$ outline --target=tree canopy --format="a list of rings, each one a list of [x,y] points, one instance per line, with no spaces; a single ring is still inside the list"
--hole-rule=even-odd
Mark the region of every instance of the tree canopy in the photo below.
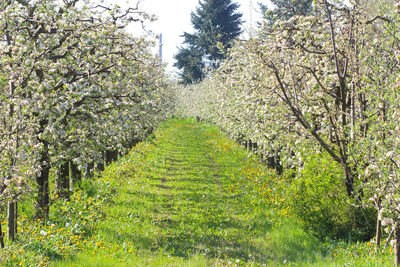
[[[36,218],[46,218],[49,212],[49,169],[54,168],[56,175],[56,189],[59,196],[68,195],[70,189],[68,183],[68,166],[72,165],[86,174],[93,173],[95,162],[100,170],[106,153],[115,151],[123,153],[129,150],[132,145],[150,133],[168,110],[165,105],[170,105],[169,90],[169,82],[156,58],[150,54],[151,41],[146,38],[136,38],[124,31],[131,21],[140,21],[146,19],[147,15],[133,8],[125,10],[117,6],[104,6],[89,2],[73,0],[63,4],[56,1],[0,1],[0,187],[0,201],[14,200],[28,189],[32,180],[36,180]]]

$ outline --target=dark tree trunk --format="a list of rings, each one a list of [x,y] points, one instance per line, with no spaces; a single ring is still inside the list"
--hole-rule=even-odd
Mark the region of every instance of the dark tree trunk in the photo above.
[[[382,227],[381,214],[382,208],[381,201],[381,197],[377,197],[379,198],[376,201],[377,215],[376,233],[375,243],[376,247],[376,251],[378,251],[381,244],[382,232]]]
[[[36,179],[38,188],[37,189],[36,215],[37,219],[44,219],[48,217],[49,211],[49,173],[50,167],[49,160],[48,145],[49,144],[45,143],[41,156],[40,160],[41,168],[41,172],[37,175]]]
[[[13,241],[16,239],[17,225],[17,206],[16,201],[9,201],[7,204],[7,210],[8,230],[9,240]],[[7,55],[10,59],[13,58],[12,47],[12,36],[8,30],[8,22],[5,26],[6,34],[6,40],[9,47],[8,51],[5,51]],[[9,98],[14,100],[15,94],[16,86],[13,80],[11,78],[9,81]],[[14,104],[12,100],[9,106],[9,117],[13,119],[14,113]],[[10,159],[10,171],[14,167],[15,161],[12,156]],[[11,123],[8,130],[11,134],[14,131]],[[11,68],[13,68],[13,64],[10,64]],[[18,148],[18,140],[16,146]],[[11,178],[11,171],[9,179]],[[1,245],[4,247],[4,244]]]
[[[377,221],[376,230],[376,241],[375,239],[376,245],[376,250],[378,250],[380,246],[381,242],[382,232],[382,222],[380,218],[378,217]]]
[[[16,201],[10,201],[7,203],[7,207],[8,215],[7,213],[8,229],[8,234],[9,240],[14,241],[17,237],[17,219],[18,215],[17,210],[18,206]]]
[[[56,191],[60,198],[68,198],[69,196],[70,190],[69,171],[69,162],[65,160],[59,167],[56,174]]]
[[[267,157],[267,166],[269,169],[273,169],[275,170],[277,175],[281,175],[283,172],[283,167],[280,163],[280,156],[277,154],[275,154],[275,155],[271,157],[272,156]]]
[[[5,246],[4,239],[4,235],[2,229],[1,220],[0,223],[0,245],[3,250]]]
[[[282,175],[283,171],[283,166],[281,164],[280,160],[280,156],[276,154],[275,157],[275,168],[277,175]]]
[[[272,157],[268,156],[267,159],[267,167],[270,169],[275,169],[275,158],[273,155]]]
[[[95,163],[95,169],[99,172],[100,172],[104,171],[105,167],[105,160],[106,152],[102,151],[101,154],[101,159],[100,161]]]
[[[118,151],[116,150],[107,150],[105,154],[105,161],[106,165],[108,165],[113,162],[118,160]]]
[[[91,179],[93,176],[94,163],[92,162],[91,162],[85,167],[84,174],[84,178],[87,179]]]
[[[256,152],[258,148],[258,144],[256,143],[257,142],[253,143],[253,152]]]
[[[345,182],[346,190],[348,195],[351,199],[355,198],[355,196],[354,179],[353,173],[351,169],[345,161],[342,165],[344,170],[345,178]]]
[[[71,161],[69,162],[70,168],[71,186],[74,186],[80,183],[82,178],[82,172],[78,169],[77,165]]]
[[[101,161],[96,163],[96,170],[100,172],[104,171],[105,168],[104,159],[103,157]]]

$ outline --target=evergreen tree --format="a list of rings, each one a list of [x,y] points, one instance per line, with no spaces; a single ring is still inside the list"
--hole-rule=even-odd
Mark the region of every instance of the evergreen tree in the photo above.
[[[188,84],[197,82],[202,80],[204,77],[203,68],[204,70],[204,64],[202,60],[202,55],[199,49],[193,46],[187,47],[181,47],[175,57],[175,59],[178,61],[173,65],[179,69],[182,69],[182,72],[180,73],[181,79],[182,84]]]
[[[191,21],[195,30],[193,34],[184,32],[184,46],[180,48],[175,58],[177,62],[173,65],[181,70],[182,83],[187,84],[197,82],[204,78],[205,67],[217,67],[220,61],[224,59],[226,50],[230,47],[233,39],[241,34],[241,20],[242,14],[236,11],[240,6],[230,0],[200,0],[198,8],[191,15]]]
[[[267,5],[262,3],[259,3],[260,8],[268,25],[272,25],[278,20],[287,20],[296,15],[306,16],[312,13],[312,4],[313,0],[269,0],[274,5],[274,9],[269,9]]]

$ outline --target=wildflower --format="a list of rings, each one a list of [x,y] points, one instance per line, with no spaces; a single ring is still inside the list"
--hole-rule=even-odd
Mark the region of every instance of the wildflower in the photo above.
[[[49,235],[48,234],[46,231],[42,230],[40,232],[41,235],[45,236]]]

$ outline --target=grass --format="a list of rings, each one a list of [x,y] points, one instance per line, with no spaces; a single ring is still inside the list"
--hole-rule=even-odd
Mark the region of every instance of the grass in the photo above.
[[[171,120],[160,126],[153,137],[135,147],[130,154],[108,167],[96,182],[88,182],[67,201],[60,200],[54,196],[53,213],[49,221],[29,223],[28,217],[22,220],[22,231],[19,242],[10,245],[2,255],[5,266],[27,265],[74,266],[279,266],[283,265],[302,266],[390,266],[389,250],[376,256],[370,243],[350,244],[343,242],[323,242],[304,232],[299,222],[292,216],[285,200],[284,183],[264,166],[260,165],[256,158],[239,147],[216,128],[209,125],[188,120]]]

